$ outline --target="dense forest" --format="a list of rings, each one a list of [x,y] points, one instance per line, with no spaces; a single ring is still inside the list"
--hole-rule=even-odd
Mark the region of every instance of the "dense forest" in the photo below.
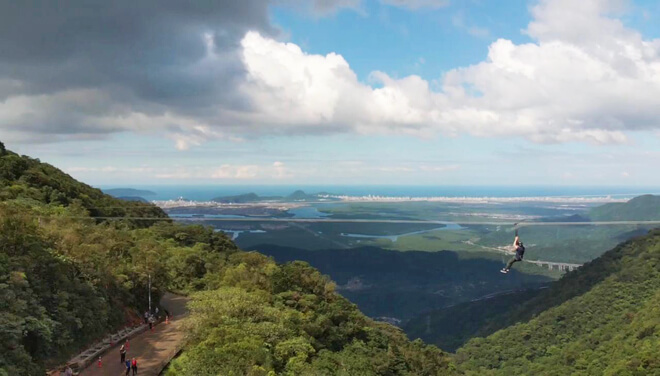
[[[486,336],[492,333],[492,328],[500,324],[499,328],[506,326],[501,324],[509,321],[504,315],[509,314],[513,307],[526,302],[540,294],[544,290],[539,289],[529,289],[509,291],[477,300],[450,306],[446,308],[422,314],[405,323],[403,328],[410,338],[420,338],[426,342],[434,344],[446,351],[454,352],[470,339],[477,336]]]
[[[407,339],[401,330],[387,324],[374,322],[335,291],[334,283],[306,263],[296,262],[280,265],[263,255],[241,251],[223,234],[207,227],[175,224],[158,208],[146,203],[119,200],[75,180],[54,167],[8,151],[0,143],[0,342],[0,375],[39,375],[114,329],[136,319],[147,303],[148,275],[152,277],[154,297],[168,290],[190,295],[192,312],[188,325],[190,335],[183,353],[169,368],[169,375],[241,374],[256,375],[285,374],[364,374],[417,375],[446,374],[452,366],[449,356],[435,347]]]
[[[329,276],[338,284],[338,288],[344,296],[356,303],[363,312],[372,317],[391,317],[405,321],[428,311],[471,300],[498,292],[522,289],[547,285],[553,279],[540,275],[528,274],[517,269],[504,279],[499,271],[503,263],[499,261],[476,257],[461,257],[461,253],[448,251],[430,252],[411,251],[403,252],[386,250],[375,247],[365,247],[345,249],[308,250],[270,245],[263,245],[249,248],[273,257],[279,262],[288,262],[302,259]]]

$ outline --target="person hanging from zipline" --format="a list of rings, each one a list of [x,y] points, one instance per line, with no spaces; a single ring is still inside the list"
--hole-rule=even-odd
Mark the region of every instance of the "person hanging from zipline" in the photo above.
[[[518,231],[516,228],[514,241],[513,245],[515,249],[515,253],[514,257],[510,259],[506,266],[500,271],[505,274],[509,272],[511,268],[514,263],[522,261],[524,255],[525,249],[523,243],[520,239],[518,235]]]

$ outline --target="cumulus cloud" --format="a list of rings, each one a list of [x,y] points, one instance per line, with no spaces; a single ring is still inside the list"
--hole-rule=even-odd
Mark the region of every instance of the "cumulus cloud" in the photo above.
[[[236,165],[224,164],[218,167],[184,167],[158,168],[152,176],[152,178],[174,180],[251,180],[260,176],[261,172],[261,167],[257,165]]]
[[[243,58],[248,78],[242,89],[255,108],[249,116],[253,122],[267,121],[299,131],[320,131],[399,132],[426,135],[439,132],[447,134],[469,133],[478,136],[521,136],[535,142],[562,142],[621,143],[627,141],[626,131],[657,129],[660,112],[660,40],[644,40],[638,32],[626,28],[610,14],[621,9],[621,1],[585,0],[576,5],[566,0],[543,0],[531,10],[534,17],[526,32],[535,39],[534,43],[517,45],[508,40],[500,39],[490,45],[487,60],[472,66],[451,70],[442,78],[442,91],[433,91],[429,82],[417,76],[395,79],[382,72],[373,72],[370,78],[381,87],[374,88],[359,81],[346,60],[334,53],[323,56],[306,54],[296,45],[278,42],[251,31],[242,41]],[[567,13],[571,14],[571,21],[566,21]]]
[[[65,0],[57,2],[39,0],[27,2],[0,2],[0,49],[4,55],[0,62],[0,124],[6,137],[23,141],[38,141],[131,131],[140,126],[125,120],[142,117],[141,125],[169,132],[189,128],[190,123],[218,123],[217,108],[240,108],[247,105],[231,90],[243,73],[238,42],[248,30],[257,30],[266,35],[276,36],[277,30],[270,24],[267,0],[181,2],[170,0],[146,0],[136,3],[128,0],[100,1]],[[182,120],[172,123],[158,124],[163,117]]]
[[[101,137],[115,132],[156,132],[174,140],[176,147],[183,150],[217,138],[249,138],[272,134],[315,134],[343,132],[412,134],[419,136],[470,134],[483,137],[523,137],[534,142],[626,143],[628,131],[660,129],[660,40],[644,39],[640,33],[627,27],[617,17],[626,10],[624,0],[540,0],[531,10],[533,18],[525,31],[533,42],[520,44],[501,38],[490,45],[484,62],[448,71],[436,84],[415,75],[397,78],[375,70],[367,83],[361,81],[341,54],[318,55],[305,53],[299,46],[277,40],[278,32],[269,22],[267,1],[197,2],[182,6],[180,2],[147,0],[138,7],[128,1],[98,2],[97,7],[80,7],[76,0],[56,4],[45,1],[0,4],[0,51],[0,126],[6,139],[41,142],[73,138]],[[322,11],[359,6],[359,0],[316,0],[312,5]],[[442,6],[444,1],[420,0],[414,1],[382,0],[391,4],[413,8]],[[39,6],[42,12],[32,12],[27,6]]]

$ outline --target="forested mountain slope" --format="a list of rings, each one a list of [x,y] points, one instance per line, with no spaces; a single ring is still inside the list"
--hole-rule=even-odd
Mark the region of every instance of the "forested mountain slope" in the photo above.
[[[623,243],[577,271],[569,273],[549,289],[505,316],[512,322],[520,322],[487,337],[474,339],[458,350],[456,360],[461,371],[473,375],[521,375],[536,374],[559,375],[575,374],[594,375],[649,375],[660,374],[660,278],[660,230],[654,230],[648,235]]]
[[[447,351],[453,352],[472,338],[478,336],[487,336],[493,332],[484,332],[486,328],[490,329],[499,324],[499,328],[505,327],[504,323],[508,322],[506,315],[515,308],[542,293],[543,289],[525,289],[507,292],[494,296],[459,304],[446,308],[425,313],[410,320],[402,327],[410,339],[420,338],[427,343],[434,344]]]
[[[129,202],[115,198],[104,193],[100,190],[77,181],[57,168],[27,156],[21,156],[9,151],[0,142],[0,201],[18,200],[32,204],[47,204],[63,206],[75,205],[84,208],[91,216],[100,217],[149,217],[166,218],[167,216],[161,209],[153,205],[135,201]]]
[[[551,282],[550,278],[522,273],[517,270],[504,279],[499,271],[502,262],[477,258],[461,258],[458,253],[449,251],[429,252],[410,251],[404,252],[386,250],[375,247],[364,247],[349,249],[308,250],[270,245],[254,246],[257,251],[273,257],[279,262],[302,260],[307,262],[332,278],[338,284],[342,294],[357,304],[363,312],[372,317],[391,317],[404,320],[415,317],[421,313],[492,294],[498,292],[522,289],[527,287],[544,285]]]
[[[610,203],[591,209],[588,216],[595,221],[637,221],[660,220],[660,196],[652,195],[643,195],[634,198],[624,203]]]
[[[160,209],[147,204],[118,200],[73,179],[50,165],[6,151],[0,142],[0,376],[43,375],[46,368],[66,360],[69,356],[136,318],[147,307],[148,275],[152,278],[154,302],[165,289],[192,295],[192,312],[188,325],[190,336],[182,354],[167,372],[171,375],[243,374],[249,375],[296,374],[331,375],[422,375],[447,374],[452,366],[447,354],[420,341],[410,342],[398,328],[370,320],[347,300],[334,291],[334,283],[307,264],[298,262],[280,265],[260,254],[242,252],[223,234],[209,227],[180,225],[166,220],[150,220],[166,217]]]

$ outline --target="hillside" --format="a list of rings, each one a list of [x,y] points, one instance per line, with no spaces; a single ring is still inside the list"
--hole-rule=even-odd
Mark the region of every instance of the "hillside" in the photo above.
[[[153,205],[135,201],[120,200],[104,193],[100,190],[79,182],[55,167],[26,156],[20,156],[10,151],[5,150],[3,145],[4,152],[0,155],[0,201],[18,200],[29,205],[36,204],[45,205],[75,206],[81,208],[90,215],[96,217],[132,217],[141,218],[146,217],[167,218],[166,214],[159,208]],[[146,223],[135,219],[134,223]]]
[[[494,296],[459,304],[443,309],[426,313],[416,317],[405,324],[403,328],[410,339],[420,338],[427,343],[433,344],[447,351],[454,352],[470,339],[479,335],[487,335],[492,333],[484,333],[483,329],[486,325],[506,321],[503,316],[519,305],[539,295],[544,290],[540,289],[530,289],[526,290],[515,290],[499,294]]]
[[[610,203],[591,209],[588,216],[594,221],[637,221],[660,220],[660,196],[650,195],[643,195],[634,198],[624,203]]]
[[[250,247],[272,257],[279,262],[287,262],[297,260],[305,261],[331,277],[337,283],[342,294],[358,305],[361,310],[371,317],[392,317],[404,321],[427,311],[444,307],[477,298],[497,292],[522,289],[549,283],[552,279],[542,276],[522,273],[517,270],[504,279],[498,271],[502,266],[501,261],[479,258],[460,258],[458,253],[449,251],[431,252],[409,251],[405,252],[391,251],[373,247],[364,247],[349,249],[328,249],[315,251],[270,245]]]
[[[552,374],[619,375],[660,375],[660,315],[660,230],[655,230],[648,235],[623,243],[577,271],[569,273],[547,290],[506,314],[507,322],[501,324],[510,326],[485,338],[475,338],[458,350],[456,358],[459,368],[467,374],[492,375]]]
[[[223,234],[208,227],[150,220],[164,216],[162,211],[149,205],[118,200],[73,179],[50,165],[6,151],[0,142],[0,318],[0,376],[43,375],[46,368],[61,364],[73,354],[118,328],[136,320],[147,307],[148,282],[151,278],[154,302],[166,290],[191,295],[191,312],[187,326],[190,335],[181,355],[168,370],[168,375],[246,374],[257,375],[290,374],[435,375],[447,374],[451,366],[448,355],[419,341],[410,342],[398,328],[370,320],[351,303],[336,292],[333,282],[305,263],[297,262],[280,265],[260,254],[242,252]],[[140,209],[141,220],[131,220],[135,208]],[[112,219],[97,219],[97,215],[113,215]]]

